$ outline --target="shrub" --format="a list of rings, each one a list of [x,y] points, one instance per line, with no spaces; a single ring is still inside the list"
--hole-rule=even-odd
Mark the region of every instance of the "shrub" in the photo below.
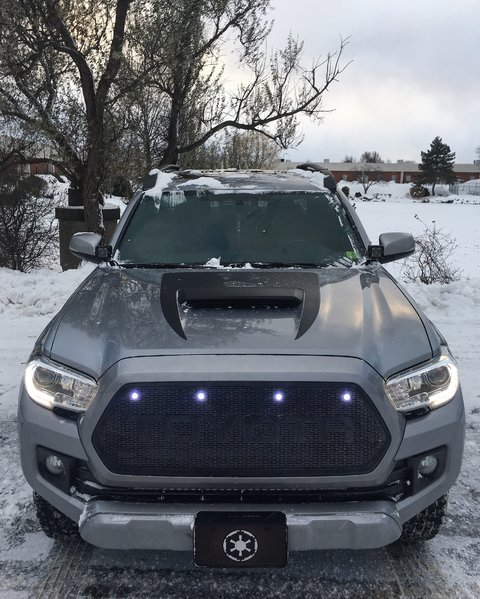
[[[11,269],[26,272],[43,265],[53,254],[56,247],[57,237],[57,230],[54,218],[54,212],[55,200],[45,197],[48,192],[48,185],[43,179],[33,176],[21,177],[14,173],[2,173],[0,181],[0,265]]]
[[[410,193],[411,197],[416,198],[422,198],[430,196],[430,192],[427,188],[423,186],[418,184],[413,184],[410,190]]]
[[[424,226],[424,233],[415,239],[416,245],[416,250],[414,255],[407,258],[403,274],[404,281],[415,281],[419,280],[425,284],[439,283],[444,284],[450,283],[460,278],[461,270],[457,267],[451,264],[451,258],[457,246],[456,240],[451,234],[445,233],[441,229],[437,229],[435,221],[432,221],[432,226],[427,225],[421,221],[417,214],[415,218],[421,222]]]

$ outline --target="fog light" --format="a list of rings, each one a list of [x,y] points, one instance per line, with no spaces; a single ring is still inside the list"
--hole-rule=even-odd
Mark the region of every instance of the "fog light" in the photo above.
[[[65,470],[65,466],[62,460],[58,456],[54,455],[48,455],[45,460],[45,466],[50,474],[58,476],[64,474]]]
[[[423,458],[419,463],[418,470],[421,475],[426,477],[430,476],[434,473],[438,466],[438,458],[432,455],[428,455]]]

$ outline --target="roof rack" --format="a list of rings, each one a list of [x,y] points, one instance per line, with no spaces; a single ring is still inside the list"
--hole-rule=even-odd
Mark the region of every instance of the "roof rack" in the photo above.
[[[181,170],[181,166],[177,164],[167,164],[169,165],[165,165],[158,167],[158,171],[159,170],[163,172],[174,172],[179,171]]]
[[[295,166],[298,169],[313,172],[319,172],[325,176],[324,182],[324,186],[332,192],[336,192],[337,186],[336,182],[330,170],[325,168],[317,163],[306,163]]]

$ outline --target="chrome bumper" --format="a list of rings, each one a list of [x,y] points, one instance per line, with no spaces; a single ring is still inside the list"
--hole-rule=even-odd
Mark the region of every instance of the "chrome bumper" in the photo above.
[[[369,549],[385,546],[398,539],[402,531],[401,519],[393,503],[386,501],[344,504],[281,505],[208,505],[202,506],[180,505],[136,504],[95,500],[87,502],[79,521],[80,534],[84,540],[99,547],[111,549],[137,549],[193,551],[193,529],[196,511],[281,511],[286,514],[288,530],[288,547],[290,551],[330,549]]]

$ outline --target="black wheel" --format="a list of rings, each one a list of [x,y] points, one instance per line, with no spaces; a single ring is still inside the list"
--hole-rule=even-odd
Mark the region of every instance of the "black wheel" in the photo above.
[[[437,535],[443,523],[447,511],[448,495],[445,494],[424,510],[406,522],[403,527],[403,531],[399,541],[403,542],[414,542],[430,540]]]
[[[79,537],[78,525],[72,520],[65,515],[50,504],[37,493],[33,493],[33,501],[38,521],[42,530],[48,538],[57,539],[65,539]]]

